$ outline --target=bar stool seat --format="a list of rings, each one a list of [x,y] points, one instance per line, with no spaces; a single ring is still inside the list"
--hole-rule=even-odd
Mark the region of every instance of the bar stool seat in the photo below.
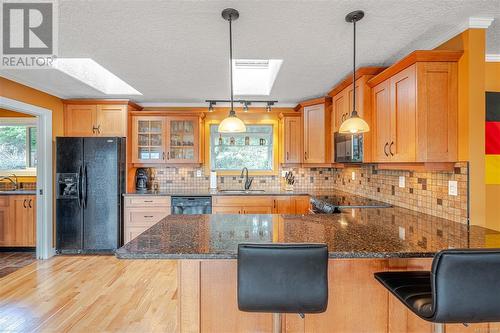
[[[421,317],[427,318],[431,318],[433,313],[432,302],[431,272],[422,271],[408,271],[404,272],[383,272],[375,274],[375,278],[381,283],[395,296],[412,311]]]

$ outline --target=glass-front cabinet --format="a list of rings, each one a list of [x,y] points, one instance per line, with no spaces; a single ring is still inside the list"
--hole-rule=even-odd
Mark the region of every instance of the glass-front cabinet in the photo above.
[[[199,163],[199,117],[167,117],[167,135],[168,141],[167,160],[171,163]]]
[[[199,148],[199,118],[196,116],[133,116],[132,163],[148,164],[171,163],[171,164],[190,163],[200,163]]]

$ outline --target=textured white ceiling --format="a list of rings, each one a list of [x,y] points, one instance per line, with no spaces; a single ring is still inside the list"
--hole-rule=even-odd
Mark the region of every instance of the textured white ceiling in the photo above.
[[[235,58],[280,59],[284,61],[269,98],[276,99],[283,103],[291,103],[324,94],[350,71],[352,66],[352,26],[344,21],[345,14],[356,9],[364,9],[366,17],[358,24],[358,66],[388,64],[416,48],[431,47],[433,42],[448,36],[467,21],[468,17],[493,17],[498,20],[488,31],[488,53],[500,53],[500,0],[404,0],[256,1],[252,0],[224,1],[92,0],[59,0],[59,57],[91,57],[145,95],[131,97],[139,102],[197,103],[209,98],[228,98],[228,25],[219,14],[225,7],[234,7],[240,11],[240,17],[233,25]],[[51,70],[0,71],[4,76],[65,98],[109,97],[61,73]]]

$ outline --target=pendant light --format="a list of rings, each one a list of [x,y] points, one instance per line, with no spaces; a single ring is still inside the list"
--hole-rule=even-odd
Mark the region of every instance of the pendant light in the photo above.
[[[347,14],[345,18],[346,22],[353,23],[353,28],[354,33],[353,44],[354,44],[353,51],[353,109],[351,114],[349,118],[344,121],[341,125],[339,129],[339,133],[348,134],[355,134],[367,132],[370,130],[368,123],[359,116],[356,110],[356,92],[355,88],[356,76],[356,22],[360,20],[364,17],[364,11],[358,10]]]
[[[232,64],[233,60],[232,51],[232,21],[236,20],[239,16],[239,12],[232,8],[227,8],[222,11],[222,17],[229,22],[229,42],[230,57],[229,61],[230,71],[230,109],[228,117],[222,120],[218,128],[218,133],[233,133],[246,132],[246,127],[243,121],[237,117],[233,107],[234,103],[233,80],[233,68]]]

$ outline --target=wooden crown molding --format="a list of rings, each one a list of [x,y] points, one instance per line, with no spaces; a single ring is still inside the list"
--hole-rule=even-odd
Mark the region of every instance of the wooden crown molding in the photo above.
[[[459,60],[463,53],[462,51],[434,50],[418,50],[411,53],[407,56],[386,69],[379,74],[374,77],[367,82],[368,86],[373,87],[382,82],[406,68],[412,65],[417,62],[455,62]]]
[[[308,100],[300,102],[294,109],[296,111],[301,111],[299,110],[305,107],[320,104],[325,104],[331,102],[331,97],[329,96],[323,96],[325,97],[321,97]]]
[[[328,96],[333,97],[339,93],[347,87],[352,84],[353,78],[352,73],[347,75],[346,75],[344,79],[342,81],[332,88],[328,94]],[[388,67],[373,66],[371,67],[362,67],[356,70],[356,77],[359,78],[366,75],[376,75],[380,73]]]
[[[67,100],[62,100],[64,104],[78,104],[82,105],[97,104],[109,105],[120,104],[126,104],[137,110],[142,110],[142,107],[136,103],[128,99],[65,99]]]

